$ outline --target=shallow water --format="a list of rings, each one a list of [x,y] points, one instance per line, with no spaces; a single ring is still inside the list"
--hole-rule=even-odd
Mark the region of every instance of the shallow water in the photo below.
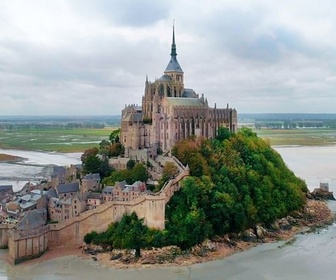
[[[77,164],[81,163],[80,159],[81,153],[66,153],[68,154],[29,151],[6,149],[0,149],[0,153],[12,155],[17,156],[24,158],[24,160],[16,163],[12,163],[0,162],[0,185],[13,185],[14,191],[18,191],[29,181],[33,183],[38,182],[39,178],[44,177],[44,168],[49,165],[53,164],[55,165],[68,166],[72,164]]]
[[[294,171],[295,174],[306,181],[307,185],[311,191],[315,188],[318,187],[320,182],[325,182],[329,183],[330,189],[336,193],[336,146],[290,146],[286,147],[282,146],[283,147],[274,147],[280,154],[289,168]]]
[[[319,279],[330,280],[335,279],[334,273],[336,261],[336,224],[318,232],[302,235],[298,235],[296,241],[290,245],[286,245],[282,242],[261,245],[244,252],[238,253],[224,259],[186,267],[152,268],[123,270],[104,268],[92,260],[68,256],[30,265],[24,264],[17,266],[11,266],[0,260],[0,280],[5,279],[15,280],[20,279],[65,279],[69,280],[86,279],[120,279],[124,280],[133,279],[141,280],[156,279],[195,279],[259,280],[263,279],[272,280],[284,279],[289,280],[314,280]],[[283,157],[288,166],[299,176],[305,179],[310,189],[317,187],[320,181],[329,183],[331,190],[336,191],[336,166],[334,162],[336,154],[336,146],[330,147],[276,147],[276,149]],[[330,208],[336,211],[336,202],[329,202]],[[0,250],[0,257],[6,255],[6,250]]]

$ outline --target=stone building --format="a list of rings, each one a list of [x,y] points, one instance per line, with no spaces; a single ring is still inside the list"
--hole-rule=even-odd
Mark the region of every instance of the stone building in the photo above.
[[[155,156],[158,151],[168,151],[173,147],[176,142],[187,138],[192,135],[213,138],[216,136],[219,127],[226,127],[232,132],[236,131],[237,125],[237,110],[227,107],[223,109],[216,108],[216,103],[214,108],[209,107],[208,101],[203,94],[200,96],[192,89],[184,88],[184,73],[177,59],[174,27],[171,48],[170,60],[162,76],[154,82],[150,82],[146,77],[144,97],[142,99],[142,107],[134,104],[126,106],[122,111],[121,130],[121,142],[125,148],[125,157],[132,155],[132,150],[147,149],[149,156]]]
[[[22,220],[18,223],[16,227],[8,231],[9,260],[14,264],[16,264],[31,258],[38,257],[46,251],[48,247],[48,240],[47,236],[49,228],[45,221],[41,215],[40,211],[36,210],[33,210],[26,213]]]
[[[100,190],[100,177],[99,173],[95,173],[93,174],[91,173],[84,176],[81,181],[81,186],[80,188],[81,192],[98,191]]]
[[[147,189],[145,183],[138,181],[134,182],[132,185],[128,185],[125,180],[121,182],[116,182],[114,186],[112,187],[110,186],[106,186],[102,191],[102,196],[103,202],[114,201],[131,201],[137,198],[140,194],[144,193]]]

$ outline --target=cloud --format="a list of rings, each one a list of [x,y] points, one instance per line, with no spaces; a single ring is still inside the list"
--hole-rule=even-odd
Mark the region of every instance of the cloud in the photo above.
[[[94,1],[82,0],[45,2],[41,0],[30,1],[1,1],[0,9],[0,114],[119,114],[125,103],[141,103],[146,74],[152,81],[161,76],[169,60],[172,24],[175,18],[178,59],[185,73],[185,86],[205,95],[211,104],[217,103],[217,107],[225,107],[228,102],[240,112],[264,113],[269,112],[334,112],[336,65],[334,50],[336,46],[333,29],[336,24],[336,19],[333,14],[336,4],[332,1],[288,1],[272,2],[260,0],[248,2],[242,0],[230,1],[215,1],[210,5],[203,0],[141,1],[100,0]]]

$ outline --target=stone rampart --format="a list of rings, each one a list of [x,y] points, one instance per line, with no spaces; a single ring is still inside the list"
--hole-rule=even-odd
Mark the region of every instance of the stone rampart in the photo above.
[[[26,260],[38,257],[44,253],[48,248],[48,241],[47,234],[49,230],[48,226],[44,226],[37,229],[33,229],[28,231],[14,230],[9,230],[8,235],[9,259],[13,264],[17,264]]]
[[[167,182],[160,192],[155,194],[144,194],[131,201],[112,201],[99,205],[94,209],[86,211],[71,219],[54,224],[50,224],[38,230],[27,232],[22,232],[18,230],[9,230],[6,226],[0,227],[0,233],[1,241],[4,245],[8,242],[10,258],[14,264],[23,261],[29,258],[37,257],[49,248],[64,247],[79,247],[83,244],[84,236],[91,231],[102,232],[106,230],[109,224],[120,220],[124,214],[130,214],[135,211],[139,218],[144,218],[144,224],[151,228],[164,229],[165,225],[165,206],[176,191],[180,189],[180,181],[185,177],[189,175],[189,169],[184,167],[179,163],[180,174],[168,182]],[[7,229],[9,238],[6,239],[7,235]]]
[[[12,224],[0,224],[0,249],[9,247],[8,246],[8,231],[16,225]]]
[[[94,230],[98,232],[101,232],[106,230],[109,224],[120,220],[124,214],[130,214],[134,211],[138,216],[140,218],[144,218],[144,222],[147,226],[160,229],[164,229],[165,203],[166,198],[164,193],[159,195],[142,195],[132,201],[117,201],[107,202],[94,209],[87,211],[72,219],[55,224],[50,224],[49,227],[48,239],[50,248],[59,246],[72,247],[82,246],[84,237],[86,234]]]

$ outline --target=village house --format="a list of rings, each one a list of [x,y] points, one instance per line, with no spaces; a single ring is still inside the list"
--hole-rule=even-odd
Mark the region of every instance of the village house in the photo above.
[[[11,196],[14,194],[13,190],[13,186],[11,185],[0,185],[0,201],[1,201],[6,198],[6,197]]]
[[[6,217],[7,218],[17,220],[26,212],[31,210],[38,209],[46,209],[47,203],[46,191],[40,190],[34,190],[29,193],[24,195],[19,195],[15,197],[13,197],[13,200],[5,204],[2,208],[2,213],[5,213]]]
[[[48,213],[50,221],[60,221],[72,218],[87,210],[92,209],[101,204],[101,194],[96,192],[100,190],[100,176],[97,172],[97,174],[88,174],[83,177],[81,181],[81,184],[77,181],[69,183],[56,185],[58,186],[49,190],[47,195],[49,199],[48,206]]]
[[[73,218],[86,210],[86,200],[81,197],[80,193],[77,193],[71,197],[61,198],[55,197],[53,193],[52,195],[50,192],[51,197],[49,198],[48,209],[49,220],[54,221],[61,221]]]
[[[69,198],[75,195],[79,190],[79,182],[73,182],[71,183],[56,185],[55,190],[58,198],[62,198],[64,199]]]
[[[95,192],[100,190],[100,177],[99,173],[95,173],[93,174],[92,173],[85,175],[81,180],[81,191],[82,193],[91,191]]]
[[[114,186],[107,186],[103,189],[102,194],[103,202],[114,201],[130,201],[138,197],[139,195],[147,190],[146,185],[145,183],[138,181],[129,186],[126,182],[127,181],[124,181],[120,182],[116,182]]]
[[[53,187],[53,188],[60,184],[65,184],[66,182],[66,168],[62,166],[53,166],[53,172],[50,177],[49,181],[51,182],[51,187]]]
[[[102,197],[101,193],[90,192],[87,196],[86,201],[86,210],[95,209],[96,207],[102,203]]]

